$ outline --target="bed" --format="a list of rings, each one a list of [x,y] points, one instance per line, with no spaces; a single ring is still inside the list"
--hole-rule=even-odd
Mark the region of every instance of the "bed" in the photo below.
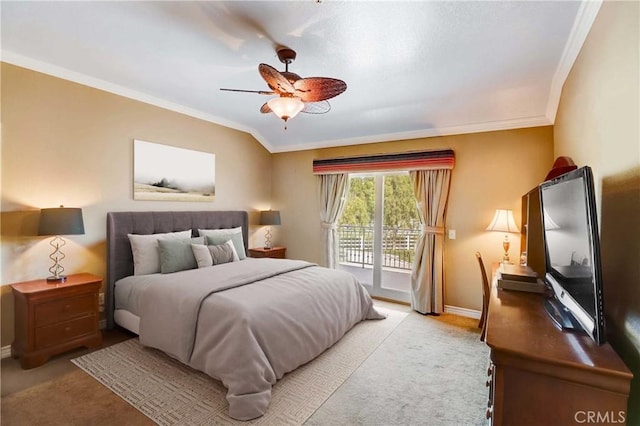
[[[243,259],[248,239],[248,214],[243,211],[208,211],[204,212],[111,212],[107,214],[107,327],[121,326],[139,335],[141,344],[161,350],[170,356],[221,381],[228,388],[229,416],[239,420],[248,420],[264,415],[271,398],[271,388],[284,374],[310,361],[335,343],[358,322],[367,319],[381,319],[385,316],[376,310],[367,292],[352,275],[299,260],[281,259]],[[140,270],[138,239],[152,239],[168,235],[177,240],[170,245],[189,244],[188,237],[198,237],[199,230],[207,230],[209,236],[235,231],[233,239],[213,246],[212,239],[193,241],[195,245],[209,244],[212,250],[223,249],[231,253],[236,261],[184,270],[164,269],[170,263],[164,251],[161,270],[167,273]],[[157,243],[163,248],[170,243]]]

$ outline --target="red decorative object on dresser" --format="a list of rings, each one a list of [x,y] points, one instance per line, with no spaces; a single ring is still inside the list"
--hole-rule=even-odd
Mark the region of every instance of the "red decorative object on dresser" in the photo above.
[[[559,156],[554,162],[551,169],[545,178],[545,181],[550,180],[563,174],[573,170],[577,170],[577,166],[570,157],[564,156]]]

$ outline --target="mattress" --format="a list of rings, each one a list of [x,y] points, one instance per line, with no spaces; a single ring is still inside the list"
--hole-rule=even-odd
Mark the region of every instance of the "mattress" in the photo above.
[[[132,280],[122,279],[117,281],[115,287],[115,310],[124,310],[129,312],[134,315],[139,316],[140,312],[139,308],[140,302],[140,296],[144,289],[150,284],[150,280]],[[162,274],[152,274],[146,277],[152,277],[156,275],[158,276]]]
[[[114,320],[116,324],[136,334],[139,334],[140,314],[140,296],[146,286],[150,285],[150,281],[144,280],[139,281],[123,279],[116,282],[114,294],[115,300]],[[151,274],[150,276],[162,274]]]
[[[139,334],[140,321],[140,317],[126,310],[122,309],[116,309],[114,312],[114,319],[115,323],[124,328],[136,334]]]

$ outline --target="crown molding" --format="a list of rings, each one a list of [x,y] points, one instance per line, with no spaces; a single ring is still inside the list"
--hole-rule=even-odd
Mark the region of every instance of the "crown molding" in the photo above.
[[[8,51],[0,51],[0,59],[4,62],[101,90],[213,123],[248,133],[258,141],[269,153],[277,153],[344,146],[444,136],[526,128],[553,125],[553,120],[549,119],[549,113],[545,116],[538,116],[454,126],[384,134],[342,139],[329,140],[314,142],[302,145],[296,144],[281,146],[275,146],[271,144],[256,130],[232,121],[191,108],[155,97],[135,90],[86,75]],[[568,57],[566,47],[562,58]],[[555,100],[554,118],[558,102]],[[561,90],[561,84],[558,93],[558,97]],[[554,82],[557,78],[557,70]]]
[[[277,147],[272,152],[277,153],[344,146],[396,141],[453,135],[457,135],[486,132],[535,127],[547,126],[552,124],[546,116],[535,116],[515,119],[469,124],[465,125],[421,130],[360,137],[345,139],[338,139],[305,144],[304,146],[298,145],[292,145]]]
[[[549,92],[546,114],[546,116],[552,124],[555,122],[563,86],[578,56],[601,7],[603,0],[588,0],[583,2],[582,1],[559,63],[554,75]]]

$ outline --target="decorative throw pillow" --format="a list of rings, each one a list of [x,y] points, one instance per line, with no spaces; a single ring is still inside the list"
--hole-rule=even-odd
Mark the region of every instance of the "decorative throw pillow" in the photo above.
[[[132,248],[134,267],[134,275],[140,275],[151,274],[160,272],[160,262],[158,246],[158,240],[163,239],[187,239],[191,237],[191,230],[187,230],[177,232],[141,235],[137,234],[127,234]]]
[[[192,244],[191,247],[199,269],[200,268],[208,267],[223,263],[237,261],[237,253],[235,252],[235,248],[231,240],[229,240],[220,245],[205,246],[203,245]]]
[[[214,266],[225,263],[233,262],[233,249],[226,243],[219,245],[211,245],[207,246],[211,256],[212,260]]]
[[[191,244],[204,246],[205,242],[205,237],[198,237],[187,239],[178,239],[158,240],[160,260],[160,268],[162,274],[171,273],[190,269],[194,269],[198,267],[191,246]]]
[[[236,227],[238,228],[222,229],[216,229],[210,230],[198,229],[199,236],[206,236],[209,245],[218,245],[230,240],[232,241],[240,261],[246,258],[242,231],[242,227]]]

